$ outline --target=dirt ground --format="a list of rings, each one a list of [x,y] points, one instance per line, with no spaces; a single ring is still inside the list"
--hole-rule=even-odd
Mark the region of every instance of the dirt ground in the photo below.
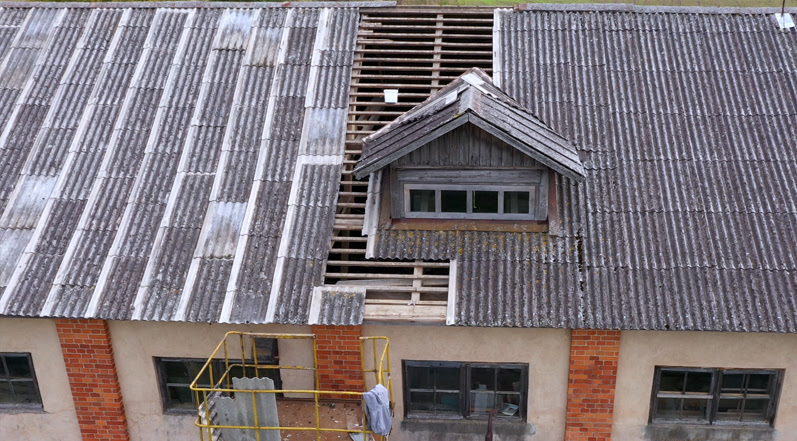
[[[320,426],[324,428],[348,429],[353,430],[361,429],[362,419],[361,407],[359,402],[326,401],[319,403]],[[280,399],[277,404],[280,426],[285,427],[315,427],[316,421],[313,401]],[[308,431],[282,430],[281,437],[283,441],[316,441],[316,433]],[[321,441],[347,441],[351,440],[349,433],[335,432],[322,432]]]

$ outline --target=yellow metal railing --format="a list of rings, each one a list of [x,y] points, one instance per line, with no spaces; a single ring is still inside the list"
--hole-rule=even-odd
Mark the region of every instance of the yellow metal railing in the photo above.
[[[260,430],[310,431],[315,432],[315,440],[320,441],[323,432],[361,433],[365,441],[370,434],[380,441],[385,441],[387,436],[377,435],[368,430],[364,405],[362,409],[363,418],[361,429],[345,429],[326,427],[321,427],[319,400],[326,396],[331,396],[362,401],[362,396],[370,384],[382,384],[389,392],[391,410],[393,406],[392,382],[390,376],[389,340],[385,337],[360,337],[360,352],[364,391],[320,390],[318,370],[318,353],[315,334],[292,334],[258,333],[231,331],[226,334],[223,340],[219,343],[189,387],[195,395],[199,415],[195,423],[200,431],[200,439],[210,441],[217,439],[215,431],[225,429],[254,431],[255,441],[261,441]],[[260,426],[258,421],[257,394],[293,394],[313,396],[315,419],[315,427]],[[261,371],[270,370],[296,370],[313,371],[314,389],[269,389],[259,390],[239,389],[233,388],[231,371],[238,369],[244,377],[261,377]],[[256,339],[295,340],[307,340],[312,343],[313,359],[313,366],[270,364],[262,364],[258,362]],[[227,396],[241,396],[238,394],[251,394],[253,425],[229,425],[217,424],[212,421],[211,401],[214,397]],[[372,366],[366,366],[366,349],[370,349],[372,356]],[[209,387],[200,385],[199,380],[207,374]],[[217,372],[218,368],[214,370],[214,365],[218,366],[223,357],[224,372]]]

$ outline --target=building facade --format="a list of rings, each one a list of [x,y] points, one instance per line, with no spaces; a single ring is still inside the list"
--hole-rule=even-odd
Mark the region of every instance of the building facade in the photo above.
[[[797,245],[797,185],[797,43],[792,16],[767,9],[662,8],[621,5],[526,5],[512,9],[400,7],[379,2],[298,4],[0,4],[0,439],[198,440],[195,400],[187,387],[227,331],[315,335],[319,353],[298,340],[260,348],[263,358],[285,367],[273,374],[285,389],[313,387],[312,381],[286,368],[315,363],[321,389],[348,391],[370,386],[360,371],[359,337],[388,336],[394,408],[391,440],[476,440],[485,437],[488,414],[495,410],[494,439],[550,441],[797,440]]]

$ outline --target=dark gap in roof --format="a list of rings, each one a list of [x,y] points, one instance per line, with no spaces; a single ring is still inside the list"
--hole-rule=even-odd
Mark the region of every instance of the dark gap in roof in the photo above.
[[[362,10],[351,92],[345,166],[341,184],[333,247],[330,253],[325,283],[333,284],[343,280],[341,276],[374,280],[379,276],[393,275],[406,278],[421,273],[425,278],[423,284],[431,286],[447,286],[448,264],[429,264],[425,266],[414,266],[412,261],[396,266],[397,262],[381,262],[365,258],[366,237],[361,235],[366,198],[367,180],[356,181],[350,173],[360,154],[359,140],[379,129],[424,100],[472,67],[479,67],[489,73],[492,69],[493,10],[489,8],[427,8],[414,12],[406,8],[380,8],[372,10]],[[399,103],[384,104],[384,89],[399,89]],[[424,292],[421,298],[427,301],[446,301],[446,293]],[[410,293],[380,293],[379,298],[406,297]]]

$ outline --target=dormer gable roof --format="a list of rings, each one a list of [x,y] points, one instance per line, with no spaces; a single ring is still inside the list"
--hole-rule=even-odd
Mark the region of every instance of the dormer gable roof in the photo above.
[[[489,75],[477,68],[472,68],[432,96],[378,131],[363,140],[363,153],[354,170],[355,177],[360,178],[381,169],[425,144],[466,123],[474,124],[546,166],[563,175],[578,181],[583,181],[585,173],[577,151],[573,145],[495,85]]]

